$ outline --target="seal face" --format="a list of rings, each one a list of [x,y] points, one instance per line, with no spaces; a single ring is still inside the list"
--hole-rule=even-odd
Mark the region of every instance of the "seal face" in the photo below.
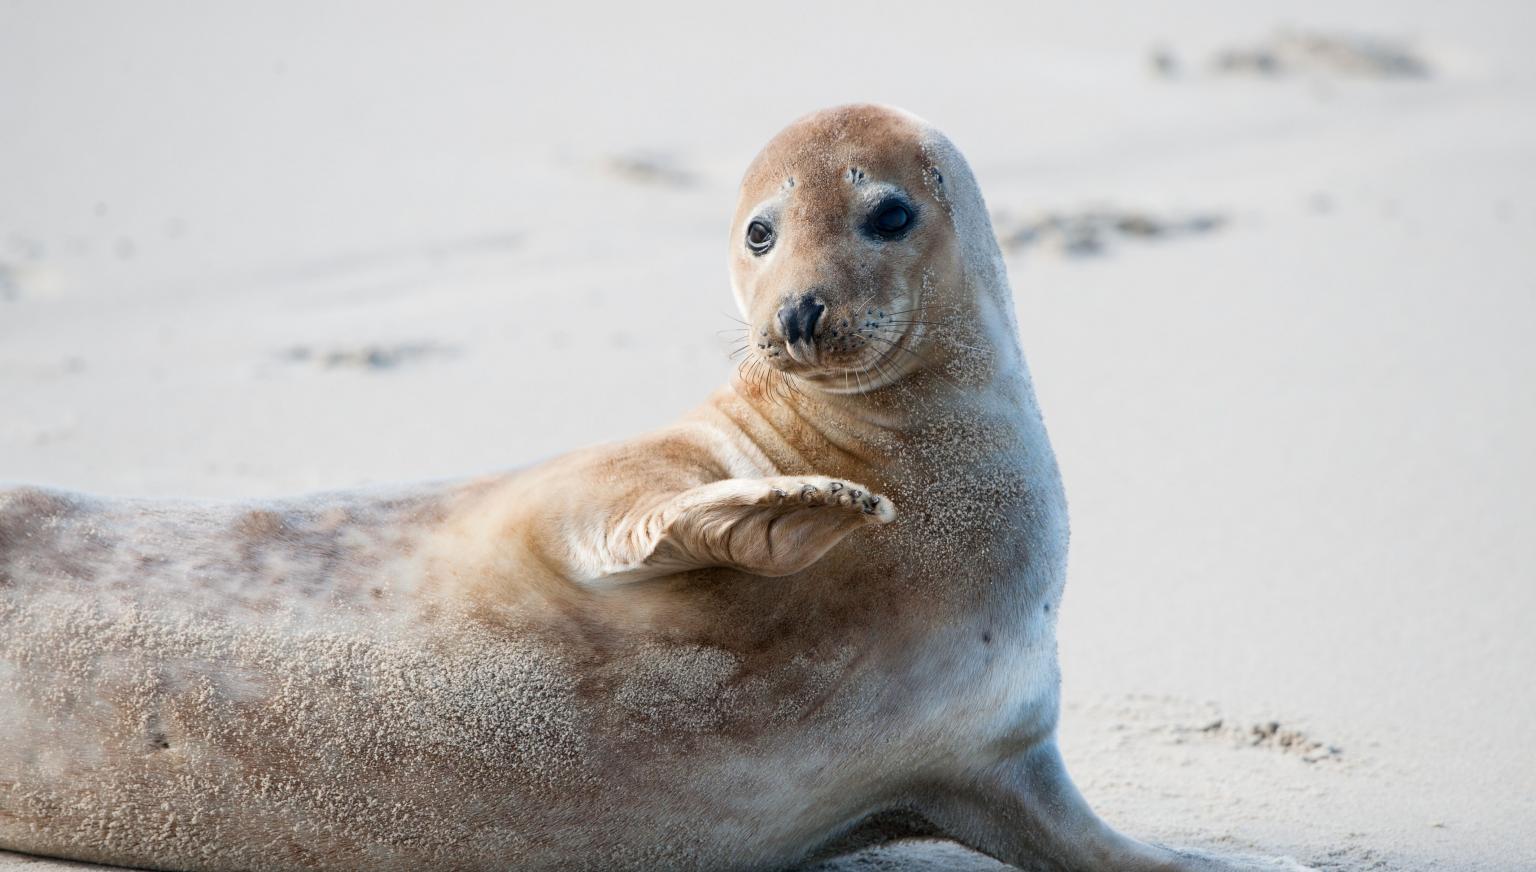
[[[1054,742],[1058,703],[1054,631],[1066,559],[1066,501],[1017,340],[1005,271],[973,175],[958,151],[935,129],[896,109],[852,105],[809,115],[774,138],[748,170],[731,233],[730,268],[749,354],[736,378],[678,424],[624,443],[577,451],[529,470],[401,492],[334,494],[253,506],[102,501],[31,488],[0,491],[0,713],[0,848],[170,869],[770,869],[903,833],[941,834],[1024,868],[1146,870],[1291,869],[1282,862],[1242,863],[1142,845],[1100,823],[1067,778]]]
[[[961,274],[960,254],[939,168],[925,151],[920,123],[902,115],[848,112],[835,124],[794,127],[772,140],[747,171],[733,229],[731,268],[737,302],[748,316],[755,360],[830,392],[864,392],[889,384],[924,362],[910,347],[924,330],[926,301],[936,295],[938,284]]]

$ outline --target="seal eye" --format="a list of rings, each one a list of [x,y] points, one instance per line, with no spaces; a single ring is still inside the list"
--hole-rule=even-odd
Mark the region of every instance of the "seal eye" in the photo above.
[[[772,246],[774,238],[773,230],[762,221],[754,221],[749,224],[746,233],[747,246],[756,254],[763,254]]]
[[[892,200],[881,204],[870,217],[868,224],[871,230],[878,235],[892,237],[902,234],[912,222],[913,214],[910,208],[900,201]]]

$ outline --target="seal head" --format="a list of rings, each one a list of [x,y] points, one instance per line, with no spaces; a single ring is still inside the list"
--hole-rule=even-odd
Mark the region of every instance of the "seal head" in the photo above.
[[[938,313],[934,307],[964,279],[964,257],[948,192],[944,153],[931,129],[916,117],[887,107],[860,105],[827,110],[800,119],[771,140],[747,170],[733,227],[730,262],[734,293],[747,322],[754,356],[764,364],[831,392],[868,391],[900,378],[912,369],[937,362],[943,349],[920,350],[925,329]]]

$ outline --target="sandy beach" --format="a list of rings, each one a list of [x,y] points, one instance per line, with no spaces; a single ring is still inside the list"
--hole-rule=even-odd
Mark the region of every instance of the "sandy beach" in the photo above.
[[[0,1],[0,478],[122,496],[258,497],[503,470],[668,423],[731,375],[726,239],[739,173],[770,134],[808,110],[855,99],[899,104],[944,128],[973,163],[1009,261],[1023,341],[1072,502],[1072,567],[1060,623],[1064,754],[1082,790],[1108,820],[1137,837],[1214,851],[1286,855],[1325,870],[1536,870],[1536,631],[1536,91],[1536,4],[1333,2],[964,8],[777,3],[771,10],[666,2],[611,10],[292,4],[77,4]],[[840,861],[837,869],[1004,869],[951,844],[917,843]],[[85,868],[0,853],[0,869]]]

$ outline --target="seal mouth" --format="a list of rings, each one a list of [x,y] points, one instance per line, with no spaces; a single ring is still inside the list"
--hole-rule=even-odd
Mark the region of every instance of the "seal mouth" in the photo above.
[[[888,339],[882,338],[877,343],[880,347],[867,359],[850,366],[826,369],[809,374],[809,380],[816,381],[821,389],[838,394],[864,393],[885,387],[900,380],[923,361],[911,347],[920,339],[923,331],[922,325],[912,325]],[[796,374],[800,379],[807,376]]]
[[[818,298],[809,295],[788,301],[775,315],[776,331],[761,327],[750,361],[759,360],[786,379],[811,385],[824,392],[850,394],[872,391],[898,380],[923,363],[923,358],[912,349],[926,333],[921,306],[914,300],[895,299],[886,307],[866,304],[850,308],[830,308]]]
[[[784,350],[790,359],[801,366],[813,368],[819,367],[821,362],[821,355],[819,345],[813,342],[797,342],[785,342]]]

